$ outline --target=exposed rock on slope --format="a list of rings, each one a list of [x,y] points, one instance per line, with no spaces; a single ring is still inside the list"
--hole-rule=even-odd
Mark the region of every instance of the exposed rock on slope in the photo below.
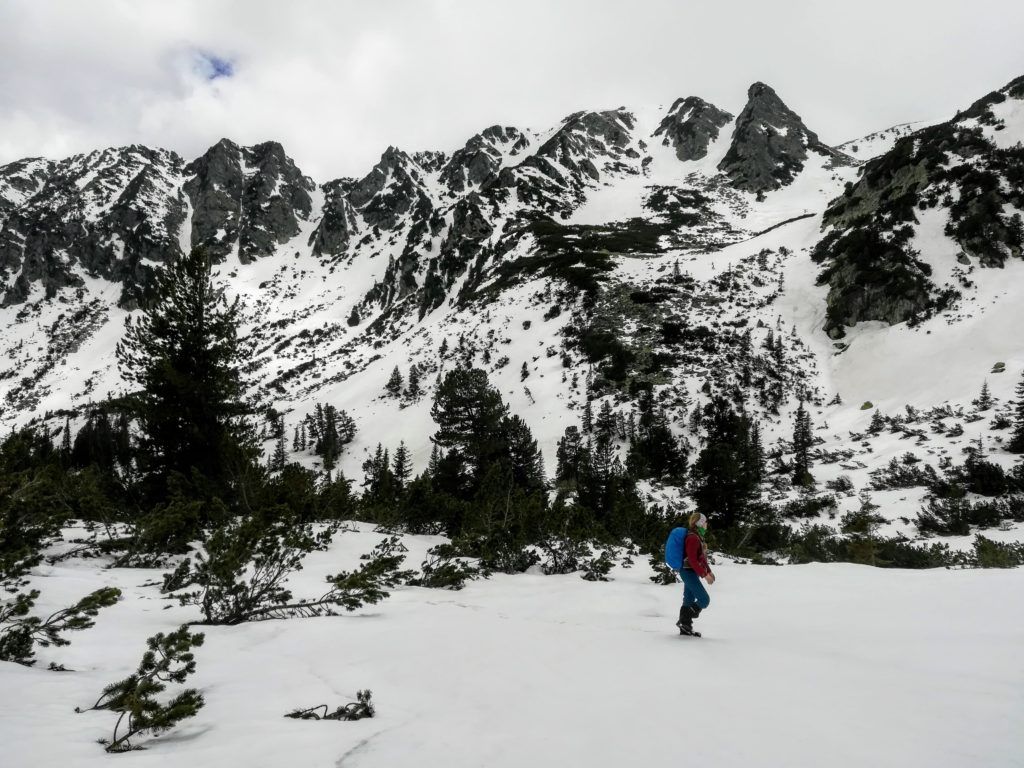
[[[655,131],[654,136],[663,136],[663,143],[674,148],[677,156],[681,161],[697,160],[706,156],[710,144],[718,138],[720,129],[732,122],[734,116],[697,97],[689,97],[676,100]]]
[[[312,212],[311,192],[316,188],[313,181],[303,175],[278,142],[267,142],[251,147],[241,147],[227,139],[222,139],[202,156],[187,166],[184,172],[190,177],[183,187],[193,208],[191,231],[191,245],[204,247],[217,259],[227,256],[237,243],[239,259],[244,264],[269,253],[299,232],[299,221],[308,220]]]
[[[948,263],[957,260],[962,266],[1002,267],[1008,257],[1021,257],[1024,241],[1021,214],[1024,210],[1024,149],[1003,136],[1024,136],[1021,102],[1024,97],[1024,77],[983,98],[948,122],[928,127],[898,140],[892,150],[866,163],[859,181],[829,206],[823,221],[830,229],[814,250],[814,259],[825,264],[819,281],[830,285],[826,328],[832,336],[842,336],[844,327],[866,320],[881,320],[890,324],[916,319],[948,306],[960,290],[970,285],[964,278],[954,285],[937,285],[932,281],[933,268],[913,244],[925,218],[934,209],[943,228],[941,232],[927,233],[949,243],[947,248],[932,249],[936,258]]]
[[[23,203],[9,211],[0,231],[0,274],[10,280],[2,301],[6,305],[23,302],[29,297],[32,284],[40,284],[46,297],[53,297],[61,288],[82,286],[85,276],[99,277],[122,284],[121,302],[131,306],[144,290],[152,268],[175,258],[180,252],[178,231],[185,216],[185,200],[179,189],[182,160],[175,153],[136,146],[80,154],[54,165],[23,166],[13,174],[4,173],[9,188],[23,193]]]
[[[729,150],[719,165],[719,169],[729,177],[733,186],[744,191],[762,193],[788,185],[803,168],[810,151],[829,158],[834,162],[849,164],[854,162],[844,154],[822,143],[815,134],[806,127],[799,116],[787,107],[772,88],[759,82],[749,86],[747,103],[737,120]]]

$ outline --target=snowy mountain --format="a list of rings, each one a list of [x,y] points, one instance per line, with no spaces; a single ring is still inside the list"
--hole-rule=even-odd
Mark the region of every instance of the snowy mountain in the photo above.
[[[225,139],[188,164],[172,152],[132,146],[58,160],[27,159],[0,168],[0,274],[3,278],[0,422],[6,427],[48,417],[56,427],[123,388],[112,355],[127,316],[145,300],[155,271],[190,247],[204,246],[218,263],[220,277],[243,304],[250,390],[263,406],[284,413],[289,430],[322,402],[351,413],[359,430],[341,465],[353,477],[375,444],[405,441],[418,468],[430,453],[430,388],[441,372],[459,364],[485,367],[514,412],[527,419],[552,467],[555,443],[567,426],[579,423],[586,400],[628,413],[638,384],[653,385],[678,434],[696,451],[701,442],[692,417],[711,391],[735,393],[759,416],[784,454],[798,398],[809,400],[824,455],[849,457],[821,472],[850,474],[857,489],[903,446],[867,451],[860,440],[873,414],[948,408],[954,421],[987,380],[999,408],[1006,410],[1024,362],[1012,330],[1018,321],[1024,158],[1024,87],[1018,79],[943,123],[898,125],[836,147],[827,144],[765,83],[752,84],[737,115],[692,95],[661,106],[577,112],[546,131],[491,125],[451,154],[388,148],[364,178],[313,182],[274,141],[245,148]],[[965,440],[982,437],[998,461],[1003,434],[975,419],[952,439],[938,433],[928,451],[953,456]],[[426,394],[391,398],[382,389],[396,365],[404,375],[415,364]],[[916,496],[901,503],[891,522],[914,507]],[[316,456],[295,457],[316,467]]]
[[[462,766],[666,764],[686,756],[708,765],[1020,765],[1022,570],[1024,513],[1019,457],[1008,450],[1024,359],[1017,332],[1024,322],[1024,83],[1021,77],[943,122],[899,124],[835,146],[826,143],[767,85],[755,82],[735,111],[687,95],[661,105],[577,112],[545,130],[491,125],[452,153],[388,148],[363,178],[310,180],[276,141],[245,147],[224,138],[191,163],[169,151],[133,145],[61,159],[28,159],[0,167],[0,428],[44,423],[57,435],[126,390],[113,355],[126,323],[152,296],[154,274],[190,249],[203,246],[217,264],[217,278],[242,307],[245,378],[270,450],[280,414],[287,436],[322,404],[345,410],[357,429],[337,466],[358,482],[365,459],[404,440],[416,471],[429,464],[433,391],[444,374],[459,366],[481,367],[541,446],[549,478],[566,428],[603,424],[614,453],[627,455],[647,392],[691,461],[708,445],[701,409],[717,394],[756,419],[768,464],[743,537],[794,531],[784,551],[758,540],[758,558],[712,552],[716,577],[701,639],[674,634],[680,591],[632,542],[583,541],[579,561],[561,570],[535,564],[475,577],[457,592],[423,582],[449,540],[345,520],[287,567],[286,601],[316,601],[338,575],[364,568],[383,545],[411,570],[389,587],[390,599],[315,613],[276,603],[253,620],[211,621],[189,681],[207,702],[165,735],[137,740],[147,752],[113,759],[95,742],[122,725],[118,712],[90,706],[112,681],[129,679],[148,638],[206,617],[186,572],[219,547],[212,536],[188,553],[126,564],[95,544],[95,522],[65,521],[16,586],[40,591],[33,613],[54,618],[89,591],[120,590],[96,621],[65,647],[36,642],[35,667],[0,661],[0,763],[6,766],[78,766],[137,759],[156,765]],[[637,487],[666,525],[694,507],[690,488],[649,475]],[[290,710],[341,706],[372,686],[377,717],[342,723],[285,718]],[[794,485],[794,421],[807,409],[814,488]],[[323,459],[297,441],[288,458],[319,471]],[[229,582],[273,570],[246,559]],[[168,503],[147,519],[177,521],[185,512]],[[473,557],[454,549],[448,566]]]

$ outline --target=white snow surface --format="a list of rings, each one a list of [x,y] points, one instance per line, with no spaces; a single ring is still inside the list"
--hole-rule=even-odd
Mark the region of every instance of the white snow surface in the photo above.
[[[188,685],[201,689],[207,704],[198,715],[162,737],[136,741],[147,749],[112,758],[95,742],[110,733],[116,716],[105,710],[76,714],[74,706],[89,707],[104,687],[133,670],[150,635],[198,618],[196,611],[162,598],[155,586],[159,571],[105,569],[98,560],[73,560],[40,569],[32,584],[44,591],[40,608],[58,607],[99,586],[118,586],[126,596],[65,648],[43,650],[36,668],[0,663],[0,741],[5,768],[85,768],[123,761],[149,766],[356,768],[423,766],[469,767],[673,765],[736,766],[1023,766],[1024,644],[1024,571],[897,571],[851,565],[761,566],[719,563],[710,607],[696,622],[704,638],[678,637],[673,626],[682,587],[653,585],[646,562],[614,569],[609,583],[588,583],[577,576],[497,575],[456,592],[403,587],[379,605],[336,617],[253,623],[234,627],[193,627],[207,634]],[[292,585],[297,595],[319,595],[324,576],[352,566],[383,537],[366,527],[338,535],[330,551],[312,555]],[[282,716],[295,708],[348,703],[362,687],[372,689],[378,716],[351,723],[290,720]],[[436,537],[406,537],[409,565],[415,565]],[[49,661],[63,663],[74,672],[47,672]]]

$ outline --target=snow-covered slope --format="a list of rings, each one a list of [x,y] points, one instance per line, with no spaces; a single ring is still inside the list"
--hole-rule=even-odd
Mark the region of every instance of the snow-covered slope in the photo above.
[[[132,671],[148,636],[197,618],[196,609],[169,604],[149,582],[159,581],[159,571],[104,569],[97,560],[79,560],[44,569],[33,581],[44,586],[45,606],[62,606],[93,588],[119,586],[126,597],[65,648],[40,650],[40,666],[54,661],[76,671],[60,674],[5,663],[0,688],[0,753],[7,768],[107,767],[112,760],[140,761],[153,766],[217,765],[233,768],[451,766],[589,766],[693,764],[774,768],[887,766],[1021,766],[1024,602],[1006,599],[1024,586],[1024,570],[894,572],[853,565],[764,566],[720,564],[711,606],[700,619],[703,638],[678,637],[672,630],[681,588],[651,584],[646,563],[614,567],[610,583],[583,582],[578,576],[496,575],[457,592],[404,587],[380,605],[343,616],[201,628],[207,636],[189,684],[201,688],[208,704],[193,718],[161,738],[140,740],[147,751],[112,758],[95,742],[112,731],[115,713],[72,711],[92,704],[104,686]],[[352,566],[382,538],[366,528],[339,536],[329,551],[312,555],[291,585],[297,596],[319,595],[324,576]],[[348,703],[363,688],[372,689],[377,717],[350,723],[299,721],[282,717],[293,709]],[[409,565],[417,565],[433,537],[405,537]]]

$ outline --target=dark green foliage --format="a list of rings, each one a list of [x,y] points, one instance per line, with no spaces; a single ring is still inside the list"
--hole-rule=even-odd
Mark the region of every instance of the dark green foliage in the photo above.
[[[347,445],[354,439],[356,432],[355,422],[346,412],[331,405],[322,405],[317,403],[313,415],[307,417],[306,425],[315,453],[323,458],[325,469],[330,470],[334,468],[338,457]]]
[[[119,713],[110,741],[103,741],[107,752],[122,752],[137,748],[132,746],[131,739],[146,732],[155,736],[196,715],[204,703],[202,695],[194,689],[186,689],[164,703],[155,698],[164,691],[168,683],[181,684],[195,671],[196,664],[192,649],[203,645],[204,634],[192,633],[183,625],[178,630],[166,634],[160,633],[147,639],[147,649],[135,673],[123,680],[106,687],[100,697],[90,710],[107,710]]]
[[[126,333],[117,348],[117,358],[123,379],[140,387],[128,401],[139,428],[138,466],[145,479],[148,498],[157,502],[166,496],[172,475],[194,485],[199,495],[235,500],[235,480],[255,458],[255,447],[243,418],[250,411],[242,399],[242,386],[239,375],[238,302],[228,304],[221,289],[213,285],[209,257],[197,249],[166,269],[157,280],[157,301],[145,308],[139,319],[126,321]]]
[[[198,555],[191,580],[199,589],[179,597],[182,603],[198,605],[202,611],[205,622],[212,624],[238,624],[250,620],[303,614],[302,600],[293,604],[291,592],[283,586],[289,576],[302,568],[302,561],[306,554],[327,548],[334,530],[331,526],[316,533],[311,525],[299,522],[284,510],[276,510],[270,520],[259,516],[231,519],[213,531],[205,542],[205,554]]]
[[[609,581],[608,575],[615,563],[614,559],[610,555],[607,551],[602,551],[598,556],[590,559],[583,564],[581,578],[588,581]]]
[[[1024,453],[1024,377],[1022,377],[1015,390],[1016,399],[1013,422],[1013,431],[1007,449],[1014,453]]]
[[[114,423],[105,411],[94,411],[76,435],[68,455],[68,463],[70,467],[81,469],[94,465],[106,473],[112,473],[117,465],[125,469],[131,460],[131,448],[127,417],[122,412]],[[70,426],[66,424],[64,436],[68,436]]]
[[[396,538],[384,540],[367,556],[358,570],[328,577],[329,590],[316,599],[296,599],[284,585],[290,575],[301,569],[305,554],[326,549],[336,529],[331,525],[316,532],[311,525],[299,523],[282,510],[276,510],[279,516],[266,520],[252,518],[235,520],[215,531],[206,542],[206,555],[200,555],[189,580],[200,588],[178,597],[182,603],[199,605],[207,623],[232,625],[248,621],[299,616],[332,615],[338,607],[351,611],[365,604],[374,604],[389,596],[387,590],[413,573],[399,570],[404,549]],[[184,578],[176,572],[173,578],[180,581]]]
[[[836,499],[832,494],[814,495],[807,494],[786,503],[780,511],[782,516],[790,519],[815,518],[828,511],[833,510],[837,507]]]
[[[404,381],[398,366],[395,366],[385,386],[385,392],[390,396],[396,398],[400,396]]]
[[[487,465],[503,451],[501,425],[507,410],[498,391],[490,385],[485,371],[473,368],[461,368],[450,371],[444,378],[436,393],[431,413],[438,428],[432,439],[435,444],[462,457],[471,478],[479,482]]]
[[[372,702],[372,694],[370,690],[359,690],[357,694],[357,701],[346,705],[340,706],[333,711],[329,711],[326,704],[300,710],[294,710],[284,716],[289,718],[307,720],[320,720],[351,721],[374,717],[376,712],[375,708]]]
[[[428,550],[426,559],[421,563],[421,575],[409,579],[408,585],[428,588],[458,590],[462,589],[466,581],[479,577],[482,572],[480,568],[468,562],[459,555],[457,548],[450,544],[440,544]]]
[[[350,612],[366,604],[376,604],[391,595],[387,590],[412,577],[415,572],[399,570],[405,558],[404,549],[396,536],[381,541],[369,554],[362,556],[363,562],[357,570],[326,577],[331,589],[315,606],[311,603],[308,609],[315,608],[330,614],[333,607],[341,607]]]
[[[703,421],[707,436],[706,444],[693,466],[694,489],[693,494],[699,511],[707,515],[717,529],[726,529],[741,522],[751,502],[757,498],[759,492],[758,481],[763,473],[752,437],[753,426],[747,416],[735,412],[724,398],[717,397],[704,408]]]
[[[977,534],[974,542],[972,555],[974,562],[970,564],[983,568],[1011,568],[1024,565],[1024,544],[1009,542],[1005,543],[993,541]]]
[[[281,416],[277,428],[277,436],[275,442],[275,447],[269,463],[269,468],[271,472],[278,472],[282,471],[287,463],[288,453],[287,449],[285,425],[283,416]]]
[[[977,399],[973,400],[972,403],[978,411],[985,411],[991,408],[996,403],[990,392],[986,380],[983,384],[981,391]]]
[[[654,573],[649,577],[652,582],[661,585],[672,585],[676,584],[678,580],[674,571],[665,563],[661,554],[650,555],[649,562],[650,566]]]
[[[566,428],[563,436],[559,441],[556,452],[557,465],[555,480],[559,483],[574,487],[579,475],[579,468],[580,452],[583,445],[579,428],[573,425]]]
[[[871,471],[870,489],[880,490],[926,486],[931,487],[940,481],[935,470],[931,465],[925,464],[901,462],[894,458],[886,467]]]
[[[665,411],[654,401],[652,390],[642,390],[637,405],[637,419],[635,425],[635,436],[631,443],[627,459],[627,466],[634,477],[644,479],[650,478],[672,482],[681,483],[686,471],[686,455],[681,446],[679,441],[671,431]]]
[[[591,557],[592,551],[588,543],[583,538],[575,536],[550,536],[538,543],[542,554],[540,564],[541,570],[547,575],[572,573],[581,570],[586,559]]]
[[[57,611],[45,618],[29,615],[40,593],[37,589],[26,593],[19,593],[10,600],[0,604],[0,661],[10,661],[29,666],[34,663],[34,647],[65,646],[71,642],[62,635],[67,632],[84,630],[92,627],[100,609],[114,605],[121,596],[120,590],[112,587],[105,587],[90,593],[71,606]]]
[[[809,454],[814,442],[810,417],[801,400],[795,418],[792,444],[794,453],[793,472],[793,483],[798,486],[809,487],[814,485],[814,479],[810,472],[811,462]]]

